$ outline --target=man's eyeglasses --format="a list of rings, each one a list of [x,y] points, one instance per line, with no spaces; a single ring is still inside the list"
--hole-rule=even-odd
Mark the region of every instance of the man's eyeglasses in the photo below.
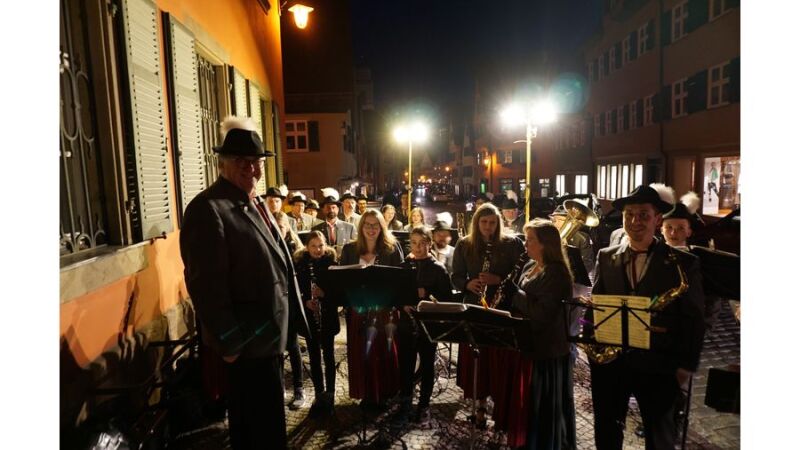
[[[262,168],[265,160],[263,157],[259,158],[235,157],[234,161],[237,167],[244,169],[250,166],[258,168]]]

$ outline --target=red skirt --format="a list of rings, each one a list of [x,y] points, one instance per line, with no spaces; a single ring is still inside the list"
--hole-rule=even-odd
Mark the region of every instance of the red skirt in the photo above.
[[[392,341],[388,343],[386,325],[391,314],[394,325],[398,323],[399,315],[396,311],[392,313],[386,311],[358,313],[351,309],[347,325],[347,347],[349,387],[349,394],[350,398],[379,402],[393,396],[399,391],[400,385],[397,338],[399,334],[395,331]],[[366,335],[373,318],[376,332],[369,347],[367,347]]]
[[[464,392],[464,397],[468,399],[472,398],[476,398],[473,394],[474,356],[473,350],[467,345],[463,344],[459,344],[458,357],[457,384]],[[480,347],[480,357],[478,361],[477,386],[477,399],[482,400],[486,398],[490,393],[490,375],[492,364],[490,356],[491,352],[491,347]]]
[[[492,417],[495,422],[495,428],[505,431],[507,435],[507,445],[513,448],[525,445],[526,441],[529,418],[531,390],[530,389],[533,372],[533,360],[521,352],[499,348],[492,348],[489,358],[493,366],[492,379],[490,394],[494,402]]]

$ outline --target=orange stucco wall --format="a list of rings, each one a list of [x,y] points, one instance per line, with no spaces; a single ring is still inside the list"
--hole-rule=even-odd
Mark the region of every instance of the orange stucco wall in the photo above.
[[[85,366],[116,344],[116,339],[121,327],[129,298],[134,294],[134,302],[129,324],[135,329],[139,329],[156,319],[188,297],[183,277],[183,266],[179,250],[179,234],[176,217],[175,230],[164,239],[145,244],[146,268],[132,275],[123,277],[79,297],[62,302],[60,310],[60,333],[78,365]],[[229,1],[201,0],[157,0],[159,10],[170,13],[180,22],[192,21],[200,26],[228,55],[227,63],[234,65],[246,77],[256,82],[280,105],[281,118],[284,110],[279,16],[275,5],[266,16],[256,1],[248,0]],[[176,208],[174,191],[171,204]]]

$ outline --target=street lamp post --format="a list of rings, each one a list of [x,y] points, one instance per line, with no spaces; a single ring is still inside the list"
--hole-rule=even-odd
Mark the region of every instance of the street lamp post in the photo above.
[[[549,100],[542,100],[537,102],[528,104],[527,109],[517,105],[511,105],[502,112],[502,119],[508,124],[513,125],[524,123],[526,127],[526,158],[525,217],[526,222],[530,220],[530,208],[532,191],[531,186],[531,142],[538,135],[538,126],[553,123],[556,119],[556,111],[554,106]]]
[[[395,128],[394,133],[395,140],[400,143],[408,143],[408,156],[409,160],[408,171],[408,214],[410,215],[412,206],[413,190],[412,160],[413,148],[413,144],[415,141],[419,143],[423,142],[427,139],[428,133],[428,129],[424,123],[418,121],[410,125],[402,125]]]

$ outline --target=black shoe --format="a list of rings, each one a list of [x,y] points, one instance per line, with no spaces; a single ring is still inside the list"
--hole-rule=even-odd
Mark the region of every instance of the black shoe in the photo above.
[[[325,412],[326,406],[324,399],[319,396],[317,396],[311,406],[309,412],[309,417],[313,418],[317,418],[322,416]]]
[[[430,424],[431,416],[431,411],[429,406],[418,406],[414,419],[414,421],[420,425],[420,426],[425,427]]]

